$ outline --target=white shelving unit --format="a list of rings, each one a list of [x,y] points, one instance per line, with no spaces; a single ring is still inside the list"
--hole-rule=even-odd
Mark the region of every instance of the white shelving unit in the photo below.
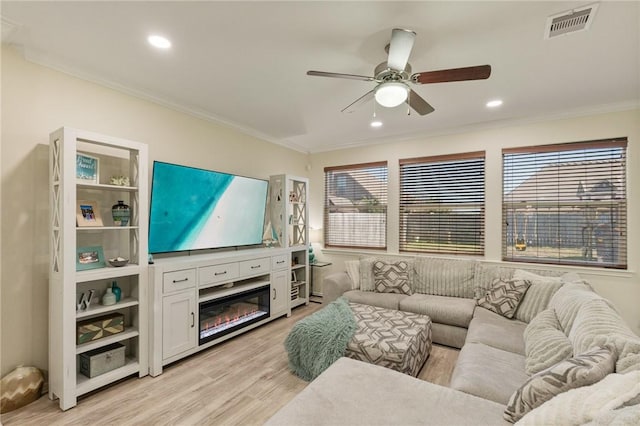
[[[76,405],[78,397],[122,378],[136,374],[141,377],[148,374],[148,275],[147,254],[148,182],[148,150],[145,144],[64,127],[50,134],[50,249],[49,322],[49,399],[59,398],[60,409],[66,410]],[[92,378],[81,375],[79,367],[79,356],[84,353],[113,343],[122,343],[125,347],[125,365]],[[117,312],[124,316],[124,331],[82,344],[76,344],[77,322]],[[102,247],[104,259],[120,256],[130,259],[130,263],[122,267],[111,267],[108,263],[100,268],[78,271],[76,264],[79,247]],[[96,200],[104,226],[79,227],[76,223],[76,200]],[[78,181],[76,177],[76,154],[84,154],[98,159],[99,163],[97,182]],[[132,208],[129,226],[116,226],[111,219],[111,207],[122,199]],[[123,297],[116,305],[102,306],[99,299],[113,280],[122,288]],[[91,305],[85,310],[76,310],[80,294],[95,290]],[[122,175],[129,177],[131,186],[109,185],[109,176]]]
[[[310,287],[309,283],[310,269],[308,258],[309,233],[308,224],[308,178],[287,175],[286,174],[270,176],[269,192],[270,220],[272,228],[272,233],[276,235],[280,246],[291,249],[291,275],[290,279],[291,297],[290,307],[294,308],[303,304],[309,304]]]

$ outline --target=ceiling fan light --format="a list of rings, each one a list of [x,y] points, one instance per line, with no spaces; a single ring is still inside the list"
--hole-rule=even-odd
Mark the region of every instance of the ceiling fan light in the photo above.
[[[404,83],[392,81],[380,84],[376,89],[375,94],[375,98],[378,104],[385,107],[395,107],[406,101],[408,96],[408,88]]]

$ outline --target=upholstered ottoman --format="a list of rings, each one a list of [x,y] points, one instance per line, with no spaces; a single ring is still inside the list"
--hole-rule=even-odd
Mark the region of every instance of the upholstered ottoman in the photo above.
[[[389,368],[416,377],[430,354],[432,341],[431,330],[431,321],[429,317],[424,315],[389,309],[350,302],[349,305],[355,318],[357,326],[356,332],[347,345],[345,356],[354,359]]]

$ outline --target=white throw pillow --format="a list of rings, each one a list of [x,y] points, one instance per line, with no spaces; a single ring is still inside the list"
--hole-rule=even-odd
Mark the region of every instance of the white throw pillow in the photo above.
[[[516,425],[575,425],[588,423],[614,410],[623,410],[627,404],[637,399],[640,395],[640,370],[625,374],[609,374],[597,383],[587,386],[569,390],[556,396],[528,413],[518,421]]]
[[[359,285],[361,291],[368,291],[372,292],[375,291],[375,285],[373,275],[373,264],[376,259],[372,257],[366,257],[359,260],[360,264],[359,268],[360,274],[360,287]]]
[[[539,313],[546,309],[552,297],[564,283],[561,277],[556,277],[542,276],[531,272],[517,269],[513,275],[513,280],[526,280],[532,283],[518,306],[515,314],[515,318],[521,321],[529,323]]]
[[[360,288],[360,260],[350,260],[344,262],[346,271],[351,280],[351,290],[355,290]]]
[[[525,352],[526,356],[525,367],[527,375],[533,375],[573,356],[573,348],[569,339],[562,331],[554,310],[549,308],[539,313],[527,326],[524,331]]]

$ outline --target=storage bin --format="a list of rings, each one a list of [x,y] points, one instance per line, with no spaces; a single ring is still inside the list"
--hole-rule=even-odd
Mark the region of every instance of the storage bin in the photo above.
[[[90,378],[95,377],[125,365],[125,346],[119,343],[115,343],[107,346],[84,353],[80,355],[80,373]]]
[[[96,340],[125,331],[124,330],[124,315],[119,313],[112,313],[110,314],[90,319],[77,323],[77,338],[76,343],[81,344]]]

